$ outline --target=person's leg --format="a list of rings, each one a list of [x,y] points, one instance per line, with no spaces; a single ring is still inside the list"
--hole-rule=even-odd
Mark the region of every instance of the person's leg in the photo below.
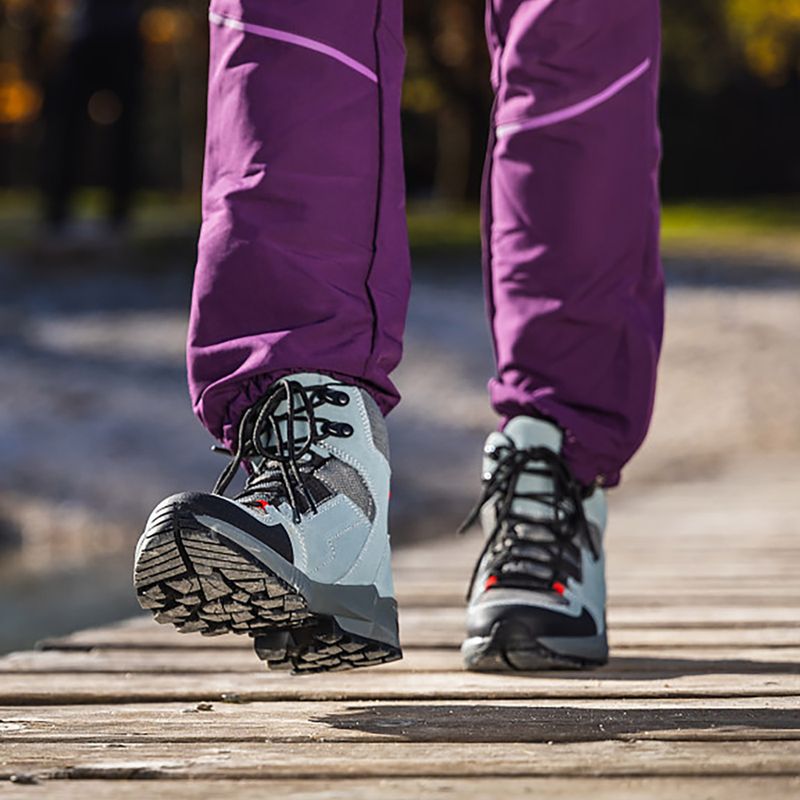
[[[137,548],[134,579],[141,605],[183,631],[248,633],[259,656],[270,665],[309,672],[382,663],[401,657],[391,571],[388,529],[389,456],[384,415],[399,399],[387,375],[399,361],[410,274],[405,226],[400,121],[400,97],[403,61],[401,0],[296,0],[269,4],[260,0],[213,0],[211,8],[211,62],[202,230],[189,337],[189,378],[195,409],[212,434],[230,444],[232,458],[211,493],[184,493],[167,498],[153,511]],[[225,496],[241,465],[248,468],[243,492]]]
[[[497,376],[490,384],[492,405],[503,419],[503,429],[490,435],[484,451],[484,490],[471,520],[480,516],[487,528],[487,543],[471,582],[465,662],[472,669],[528,669],[602,664],[607,658],[603,540],[606,516],[603,487],[617,484],[623,466],[641,444],[650,421],[663,323],[663,284],[658,249],[659,210],[657,176],[660,151],[656,112],[659,47],[659,0],[556,0],[488,0],[487,24],[496,97],[485,181],[484,232],[487,302],[497,358]]]
[[[658,248],[659,229],[657,96],[660,28],[658,0],[616,0],[611,4],[583,0],[489,0],[488,23],[496,95],[486,187],[486,288],[497,359],[497,378],[490,383],[493,406],[505,420],[520,414],[540,414],[555,421],[566,432],[565,455],[574,473],[585,484],[616,485],[622,468],[643,441],[650,420],[663,322],[663,284]]]
[[[109,201],[108,210],[108,221],[114,228],[123,229],[129,221],[133,197],[137,188],[138,162],[138,127],[140,123],[141,76],[142,64],[141,42],[137,28],[103,42],[104,83],[118,96],[121,106],[121,115],[113,124],[110,131],[111,141],[110,166],[108,178]]]
[[[91,91],[91,73],[89,69],[87,47],[72,45],[48,81],[45,105],[45,134],[42,155],[43,172],[42,177],[45,222],[53,232],[61,232],[70,219],[70,203],[77,179],[77,170],[83,156],[82,149],[86,125],[85,110]]]
[[[190,387],[195,410],[212,434],[229,442],[241,413],[277,378],[290,372],[306,370],[325,372],[367,387],[385,413],[395,405],[399,397],[388,376],[399,362],[410,282],[399,113],[403,67],[402,0],[261,2],[256,0],[214,0],[211,5],[211,63],[202,227],[188,347]]]

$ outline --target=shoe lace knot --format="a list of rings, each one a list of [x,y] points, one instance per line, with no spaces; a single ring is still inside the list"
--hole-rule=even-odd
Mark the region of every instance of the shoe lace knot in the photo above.
[[[281,378],[266,395],[244,412],[238,426],[235,450],[215,446],[215,451],[229,455],[231,459],[220,475],[212,491],[221,495],[228,489],[240,466],[245,465],[248,473],[244,488],[234,499],[245,504],[265,505],[285,500],[290,504],[295,523],[300,523],[301,511],[317,512],[317,506],[308,482],[324,459],[311,449],[331,436],[347,438],[355,433],[351,424],[322,417],[319,410],[326,405],[341,407],[349,405],[350,395],[330,384],[306,386],[295,380]]]
[[[481,495],[458,532],[463,533],[479,519],[484,508],[492,501],[493,523],[472,575],[467,597],[471,595],[479,574],[486,573],[485,587],[501,586],[563,593],[567,577],[581,578],[581,543],[587,544],[595,558],[599,557],[600,546],[593,535],[584,511],[585,488],[576,481],[562,456],[547,447],[517,448],[511,441],[506,444],[487,447],[484,454],[496,464],[484,474]],[[536,488],[521,489],[520,482],[524,476],[539,480],[530,481]]]

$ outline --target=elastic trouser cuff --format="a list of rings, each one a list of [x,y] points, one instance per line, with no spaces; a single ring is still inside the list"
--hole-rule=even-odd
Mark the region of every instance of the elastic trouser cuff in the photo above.
[[[213,405],[219,410],[218,417],[206,420],[201,411],[199,415],[211,434],[226,447],[231,448],[236,442],[239,423],[246,410],[255,404],[267,394],[272,386],[280,379],[295,374],[314,372],[329,376],[332,380],[361,388],[369,393],[385,416],[399,403],[399,395],[385,392],[375,385],[357,377],[332,371],[309,368],[281,369],[275,372],[258,374],[234,386],[226,386],[226,391],[232,394],[231,399],[222,407],[216,400]]]
[[[619,457],[620,450],[610,438],[607,429],[602,424],[594,423],[583,414],[559,403],[551,398],[533,395],[525,397],[494,380],[489,384],[493,407],[501,418],[501,431],[512,418],[519,416],[530,416],[544,419],[558,426],[564,434],[564,438],[561,452],[576,480],[584,487],[600,486],[609,488],[619,485],[621,478],[621,471],[627,459],[623,460]],[[628,458],[634,453],[628,450]]]

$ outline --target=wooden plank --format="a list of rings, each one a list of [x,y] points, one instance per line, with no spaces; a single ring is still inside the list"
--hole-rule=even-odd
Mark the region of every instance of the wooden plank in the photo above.
[[[190,796],[195,800],[218,800],[223,797],[241,800],[264,800],[267,796],[287,800],[332,800],[337,797],[358,800],[402,800],[410,798],[450,797],[462,800],[485,800],[489,798],[546,798],[550,800],[572,800],[576,797],[592,796],[592,800],[619,800],[623,797],[642,798],[649,800],[707,800],[784,800],[800,795],[800,779],[791,777],[740,777],[586,778],[504,778],[499,776],[460,778],[382,778],[378,784],[375,780],[339,778],[333,783],[328,780],[192,780],[190,785],[181,785],[172,780],[152,779],[143,773],[140,780],[43,780],[35,785],[18,786],[0,782],[0,798],[47,798],[51,800],[84,800],[87,796],[97,800],[141,800],[143,794],[152,798]]]
[[[643,740],[570,743],[442,743],[438,744],[399,742],[296,743],[292,744],[261,742],[194,743],[187,746],[166,747],[161,743],[133,744],[72,743],[67,752],[62,743],[5,743],[0,780],[16,773],[75,778],[124,778],[144,771],[149,777],[222,778],[311,778],[424,776],[428,777],[473,776],[586,777],[603,776],[747,776],[752,775],[796,777],[800,771],[800,741],[732,742],[670,742]]]
[[[708,539],[670,538],[670,545],[658,545],[652,535],[637,542],[624,542],[615,531],[607,552],[609,574],[619,574],[620,578],[633,581],[650,574],[666,577],[671,573],[676,581],[685,581],[696,575],[714,576],[718,579],[729,577],[728,567],[750,563],[754,559],[764,566],[770,576],[788,576],[784,568],[785,560],[793,563],[800,559],[790,533],[783,542],[757,540],[745,546],[732,535],[716,542]],[[393,558],[398,581],[426,576],[430,579],[440,576],[446,581],[465,581],[479,553],[478,549],[461,552],[457,542],[444,547],[431,548],[429,559],[415,549],[399,551]],[[683,561],[688,556],[702,556],[710,557],[704,561]],[[764,580],[764,575],[755,571],[747,574]],[[638,572],[628,572],[627,567],[635,566]],[[787,530],[792,530],[793,520]]]
[[[767,560],[772,553],[780,557],[787,556],[794,559],[798,557],[796,543],[793,537],[796,509],[782,516],[779,524],[784,528],[782,532],[769,531],[767,519],[755,520],[753,527],[732,525],[733,510],[716,518],[720,521],[720,530],[714,532],[704,530],[704,514],[699,513],[690,525],[682,524],[690,517],[690,513],[675,515],[673,508],[667,513],[678,522],[670,531],[668,537],[654,536],[653,513],[648,507],[647,518],[643,515],[644,531],[624,530],[632,519],[626,519],[624,527],[609,519],[609,548],[615,560],[648,552],[663,555],[659,562],[679,563],[681,552],[716,553],[723,562],[748,554]],[[450,571],[474,562],[484,542],[477,533],[468,540],[445,537],[418,547],[397,550],[393,555],[393,563],[401,572],[428,568],[441,564],[444,570]],[[429,552],[433,561],[426,561],[422,550]]]
[[[469,699],[612,698],[673,697],[792,697],[800,695],[800,675],[744,674],[687,674],[666,678],[656,673],[630,673],[623,676],[603,678],[591,672],[542,673],[529,676],[523,675],[434,672],[419,674],[393,671],[387,667],[374,667],[366,674],[360,671],[293,678],[275,672],[241,675],[227,673],[185,674],[105,674],[101,680],[91,673],[61,674],[56,682],[37,674],[5,674],[0,681],[0,705],[44,705],[217,700],[226,695],[233,695],[243,700],[297,700],[372,699],[395,700]]]
[[[727,648],[734,647],[742,649],[763,647],[776,648],[793,648],[800,645],[800,631],[796,628],[729,628],[722,626],[716,628],[646,628],[612,629],[608,632],[612,649],[648,647],[652,649],[663,648]]]
[[[648,646],[671,647],[800,647],[800,627],[773,627],[766,625],[745,628],[720,625],[712,627],[694,628],[665,626],[653,627],[612,627],[608,633],[612,647],[641,647]],[[146,625],[98,628],[48,640],[43,643],[48,648],[91,648],[136,647],[149,650],[167,647],[210,650],[229,649],[252,649],[251,641],[245,636],[205,637],[179,634],[169,626],[158,626],[148,620]],[[450,625],[440,625],[434,618],[428,626],[416,629],[402,628],[403,648],[434,647],[458,648],[463,638],[463,631]]]
[[[720,608],[707,608],[700,606],[684,607],[611,609],[609,613],[609,629],[653,627],[678,628],[717,627],[746,628],[788,627],[800,629],[800,612],[795,608],[783,606],[749,606],[745,605]],[[401,634],[415,633],[420,628],[429,629],[433,626],[450,631],[460,631],[465,625],[465,609],[460,607],[412,608],[401,609],[400,618]],[[158,628],[169,633],[175,633],[171,626],[157,626],[149,616],[137,616],[126,622],[82,632],[78,636],[91,636],[100,631],[121,632],[146,630],[154,635]]]
[[[676,547],[672,557],[664,557],[643,546],[641,550],[626,552],[613,549],[608,552],[608,574],[610,585],[623,587],[640,585],[649,576],[663,584],[672,582],[690,589],[692,584],[702,585],[708,580],[714,579],[725,586],[733,586],[744,573],[751,570],[764,582],[772,580],[781,583],[790,583],[800,564],[800,556],[788,549],[768,556],[757,550],[735,551],[721,556],[718,549],[698,551]],[[446,584],[465,589],[474,564],[470,562],[459,564],[451,562],[440,568],[418,568],[417,577],[433,581],[437,578]],[[403,581],[403,573],[399,573],[398,582]]]
[[[612,613],[625,608],[698,606],[705,609],[714,610],[719,607],[740,606],[744,604],[797,609],[800,605],[800,592],[796,581],[793,585],[781,588],[773,586],[742,589],[732,586],[722,590],[704,587],[699,590],[693,590],[687,587],[658,587],[623,589],[612,586],[608,602]],[[464,607],[464,587],[454,587],[446,583],[430,590],[426,585],[408,586],[402,591],[398,591],[398,599],[401,609],[417,608]]]
[[[205,742],[353,742],[384,741],[427,742],[571,742],[619,739],[629,740],[698,741],[800,740],[800,698],[702,699],[682,700],[646,699],[564,701],[551,700],[460,703],[455,701],[378,703],[370,702],[287,702],[236,704],[216,703],[101,706],[59,706],[43,708],[0,707],[0,744],[61,742],[68,753],[74,742],[187,744]]]
[[[610,609],[608,616],[609,629],[652,627],[681,627],[690,628],[699,627],[714,628],[721,626],[740,628],[789,627],[800,629],[800,610],[790,607],[771,607],[760,605],[741,605],[716,608],[707,608],[696,606],[685,607],[625,608]],[[422,628],[436,627],[445,630],[458,630],[463,628],[465,616],[463,608],[450,608],[442,607],[434,610],[409,608],[403,609],[400,616],[401,635]]]
[[[0,660],[0,673],[127,673],[207,673],[211,672],[260,673],[265,669],[250,648],[221,649],[210,652],[206,649],[168,648],[149,650],[119,647],[111,649],[73,650],[17,653]],[[629,648],[615,650],[609,665],[590,673],[595,677],[604,678],[630,674],[655,673],[665,678],[689,672],[712,674],[720,673],[800,674],[800,647],[774,650],[769,648],[668,649]],[[385,666],[384,670],[398,672],[459,672],[463,668],[460,654],[457,648],[420,648],[408,650],[403,660]]]
[[[779,523],[785,533],[767,530],[769,523],[766,519],[753,520],[753,527],[732,525],[734,511],[719,516],[720,530],[714,532],[705,529],[702,513],[689,525],[676,524],[670,531],[668,539],[654,535],[653,511],[648,509],[647,517],[641,518],[644,528],[641,532],[626,531],[611,518],[609,522],[609,552],[611,565],[634,559],[646,571],[669,565],[679,565],[683,554],[700,554],[715,555],[716,561],[702,565],[685,564],[687,569],[699,567],[715,575],[717,563],[727,564],[752,558],[770,565],[773,570],[781,571],[781,561],[788,558],[791,562],[800,559],[794,535],[796,509],[782,517]],[[475,562],[484,541],[476,535],[468,540],[443,538],[417,547],[397,550],[393,555],[393,563],[399,574],[424,572],[435,573],[438,568],[444,576],[454,575]],[[684,522],[691,514],[674,515],[674,508],[667,513],[678,522]],[[658,556],[658,561],[641,559],[648,554]]]
[[[777,576],[747,572],[735,577],[717,572],[714,561],[694,565],[695,569],[704,568],[704,581],[699,585],[683,571],[675,571],[675,565],[661,561],[650,561],[637,565],[636,571],[627,571],[630,565],[618,563],[618,551],[612,544],[607,555],[611,562],[607,567],[609,576],[615,577],[611,589],[648,591],[654,583],[657,590],[680,592],[688,589],[699,592],[737,589],[759,591],[788,588],[796,592],[798,584],[789,576]],[[439,566],[434,562],[412,569],[394,569],[395,585],[398,593],[421,588],[435,592],[444,588],[448,590],[464,590],[466,582],[474,565],[472,561],[451,560]]]

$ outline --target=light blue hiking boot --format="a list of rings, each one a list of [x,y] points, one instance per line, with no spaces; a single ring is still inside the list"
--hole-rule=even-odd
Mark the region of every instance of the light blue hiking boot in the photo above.
[[[256,653],[272,667],[317,672],[383,663],[401,658],[387,528],[390,473],[386,425],[374,400],[364,391],[317,373],[292,375],[275,383],[268,394],[246,412],[239,426],[237,448],[212,493],[184,493],[167,498],[152,512],[136,551],[134,581],[141,606],[151,610],[158,622],[175,624],[179,631],[214,635],[230,632],[253,636]],[[243,463],[249,472],[243,491],[231,499],[223,495]]]
[[[603,537],[606,521],[606,504],[603,490],[595,489],[590,494],[577,484],[560,454],[563,434],[554,424],[522,415],[511,420],[503,431],[490,434],[484,449],[482,496],[464,528],[480,518],[487,540],[472,577],[468,598],[467,637],[461,651],[468,670],[535,670],[597,666],[606,663],[608,655],[605,615],[606,598]]]

